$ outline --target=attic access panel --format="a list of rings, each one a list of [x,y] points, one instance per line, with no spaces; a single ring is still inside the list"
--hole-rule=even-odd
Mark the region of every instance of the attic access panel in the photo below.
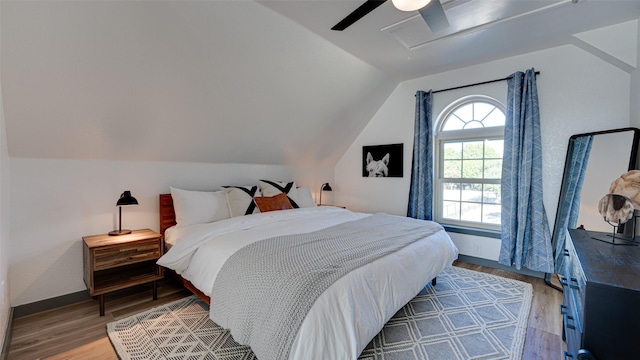
[[[433,34],[418,12],[407,14],[413,14],[403,20],[382,28],[381,31],[386,33],[398,41],[409,50],[413,50],[434,41],[462,32],[494,25],[498,23],[536,14],[545,11],[551,11],[557,6],[564,4],[571,5],[571,0],[551,0],[541,1],[519,0],[451,0],[443,4],[450,26],[439,32]]]

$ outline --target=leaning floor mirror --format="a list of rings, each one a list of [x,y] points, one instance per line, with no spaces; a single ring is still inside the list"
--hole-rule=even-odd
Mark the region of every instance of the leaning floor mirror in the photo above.
[[[568,230],[580,226],[592,231],[611,231],[611,225],[604,221],[598,210],[598,204],[603,195],[607,194],[613,180],[629,170],[635,169],[640,129],[634,128],[621,128],[612,130],[574,135],[570,138],[566,158],[562,184],[552,239],[555,261],[555,273],[561,273],[564,266],[564,260],[563,251]],[[549,285],[550,273],[545,280]],[[622,226],[618,231],[624,231]]]

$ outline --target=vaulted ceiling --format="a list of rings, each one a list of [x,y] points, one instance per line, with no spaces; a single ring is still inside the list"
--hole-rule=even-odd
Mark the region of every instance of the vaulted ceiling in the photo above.
[[[365,1],[4,1],[0,3],[1,61],[2,91],[10,156],[44,158],[142,160],[333,166],[400,81],[567,43],[571,34],[640,17],[640,1],[586,0],[579,1],[483,0],[452,0],[443,2],[451,27],[434,35],[417,14],[400,12],[387,2],[341,33],[328,29]]]

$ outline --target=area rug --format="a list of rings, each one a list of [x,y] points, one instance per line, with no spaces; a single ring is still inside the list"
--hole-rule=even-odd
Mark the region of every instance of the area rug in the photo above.
[[[427,285],[418,295],[392,317],[382,330],[367,346],[359,358],[363,360],[436,359],[521,359],[532,296],[532,288],[530,284],[502,277],[455,267],[451,267],[438,276],[436,286]],[[208,306],[196,297],[192,296],[107,324],[108,336],[121,359],[202,359],[221,360],[225,359],[244,360],[256,359],[250,348],[236,343],[228,332],[211,321],[208,316]]]

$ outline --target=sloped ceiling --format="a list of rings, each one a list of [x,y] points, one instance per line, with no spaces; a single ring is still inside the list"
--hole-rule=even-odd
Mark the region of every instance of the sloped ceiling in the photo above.
[[[570,0],[442,0],[453,27],[435,35],[412,13],[399,12],[388,2],[343,32],[333,32],[328,29],[363,2],[358,1],[5,1],[1,1],[1,74],[9,156],[16,157],[275,164],[333,166],[400,81],[566,43],[574,33],[639,18],[640,1],[582,0],[573,5]]]
[[[9,152],[12,157],[178,161],[305,165],[333,165],[398,83],[384,73],[294,22],[255,2],[244,1],[168,2],[59,2],[2,1],[2,84]]]

